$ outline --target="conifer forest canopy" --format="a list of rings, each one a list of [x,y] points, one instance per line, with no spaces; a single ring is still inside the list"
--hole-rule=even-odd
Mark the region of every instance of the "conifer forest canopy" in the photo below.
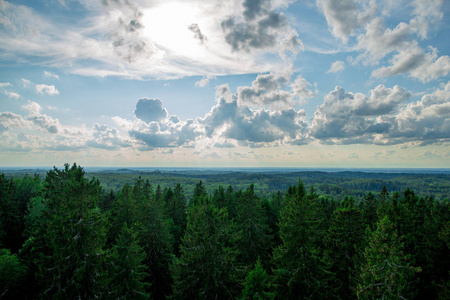
[[[424,188],[417,194],[413,186],[399,190],[382,187],[376,192],[366,190],[393,179],[411,184],[413,176],[395,176],[387,174],[334,174],[335,186],[346,185],[339,193],[330,194],[323,187],[327,174],[308,174],[323,186],[317,190],[312,180],[305,175],[306,186],[301,177],[285,188],[268,193],[264,190],[265,178],[274,175],[259,173],[248,174],[236,173],[209,175],[201,180],[194,174],[176,177],[172,174],[156,173],[114,173],[117,179],[126,176],[121,188],[106,188],[99,179],[76,164],[67,164],[60,168],[54,168],[41,175],[23,175],[4,173],[0,174],[0,297],[6,299],[242,299],[450,299],[450,203],[447,196],[437,197]],[[233,176],[255,180],[243,188],[235,185]],[[443,189],[448,188],[448,174],[441,174],[438,183]],[[350,184],[338,177],[361,177]],[[439,177],[421,174],[421,181]],[[357,188],[357,183],[362,185],[354,195],[351,187]],[[191,185],[191,180],[195,180],[192,190],[184,188]],[[182,184],[175,179],[185,179]],[[133,175],[133,182],[126,182]]]

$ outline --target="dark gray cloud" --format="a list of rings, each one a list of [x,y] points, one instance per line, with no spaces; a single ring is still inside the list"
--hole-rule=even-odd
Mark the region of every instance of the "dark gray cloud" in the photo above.
[[[272,9],[271,1],[267,0],[246,0],[243,2],[244,10],[242,16],[231,16],[221,22],[221,27],[225,34],[225,38],[228,44],[232,47],[233,51],[244,51],[249,52],[253,50],[271,50],[281,52],[288,50],[294,53],[297,53],[301,44],[297,37],[296,31],[289,26],[284,14],[278,12]],[[277,45],[279,49],[275,49]]]
[[[160,121],[165,119],[168,115],[167,110],[162,106],[162,102],[158,99],[141,98],[138,102],[134,111],[135,116],[147,123],[154,121]]]
[[[188,29],[191,31],[195,34],[194,37],[195,38],[199,40],[201,44],[204,44],[207,40],[207,38],[201,31],[198,24],[194,23],[190,25],[189,24]]]

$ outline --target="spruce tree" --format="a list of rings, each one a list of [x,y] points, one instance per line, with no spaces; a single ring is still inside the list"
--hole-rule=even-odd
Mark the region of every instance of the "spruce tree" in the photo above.
[[[169,268],[173,258],[173,237],[170,231],[173,222],[168,217],[165,212],[162,201],[157,201],[153,196],[139,205],[139,209],[137,217],[137,225],[138,237],[140,242],[140,246],[144,249],[145,257],[143,262],[147,267],[148,278],[145,280],[151,284],[150,291],[153,299],[164,299],[171,295],[172,291],[171,285],[172,279]]]
[[[377,224],[376,230],[370,233],[368,239],[368,244],[364,252],[364,262],[361,268],[360,281],[357,287],[357,295],[358,299],[409,299],[413,297],[410,289],[410,285],[415,273],[420,272],[420,268],[412,266],[409,260],[409,255],[404,254],[403,243],[392,223],[386,215]]]
[[[307,197],[303,183],[300,179],[297,187],[292,187],[286,195],[283,204],[280,216],[280,237],[283,243],[273,251],[273,261],[276,267],[275,271],[278,297],[285,299],[323,299],[329,297],[333,292],[330,285],[331,275],[329,271],[331,265],[328,259],[324,257],[322,249],[319,248],[319,242],[323,235],[319,228],[321,221],[319,217],[319,206],[315,197]]]
[[[116,299],[148,299],[150,295],[146,293],[147,288],[147,284],[145,281],[148,275],[145,271],[147,267],[143,263],[145,256],[143,249],[138,243],[137,232],[133,227],[128,227],[127,223],[124,223],[116,241],[112,248],[109,260],[110,282],[110,287],[107,298]]]
[[[262,259],[263,263],[267,265],[269,257],[268,256],[271,243],[271,237],[269,234],[269,228],[263,211],[260,205],[260,200],[254,193],[254,187],[252,184],[242,195],[237,202],[237,214],[235,221],[236,229],[240,234],[236,243],[238,250],[238,262],[243,266],[248,267],[252,267],[256,262],[259,256]]]
[[[237,296],[239,290],[235,264],[236,254],[234,247],[235,240],[231,222],[228,217],[225,209],[219,209],[205,196],[198,198],[196,204],[189,209],[186,233],[182,240],[181,251],[181,256],[175,262],[172,268],[174,279],[174,299],[231,299]]]
[[[270,300],[274,299],[275,295],[272,289],[271,278],[264,269],[262,265],[260,260],[258,259],[253,269],[250,270],[246,276],[243,285],[243,289],[241,299],[244,300]]]
[[[75,164],[71,168],[67,163],[63,170],[54,169],[48,172],[44,182],[44,207],[40,219],[36,222],[29,239],[24,247],[24,255],[31,260],[36,271],[35,276],[41,288],[39,297],[46,298],[63,298],[68,299],[101,297],[107,289],[107,277],[104,268],[105,255],[103,250],[106,240],[106,218],[100,212],[98,205],[98,198],[100,187],[98,180],[89,180],[84,177],[84,170]]]
[[[331,221],[331,225],[325,239],[325,244],[328,251],[328,255],[333,263],[331,270],[335,273],[336,282],[338,289],[337,293],[344,299],[353,299],[355,295],[353,289],[352,278],[355,267],[355,260],[364,240],[364,235],[365,225],[363,221],[363,216],[360,210],[354,206],[354,199],[346,197],[341,203],[341,207],[335,211]]]

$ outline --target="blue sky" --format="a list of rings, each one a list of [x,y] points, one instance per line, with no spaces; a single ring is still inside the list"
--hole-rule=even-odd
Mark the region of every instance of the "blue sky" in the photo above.
[[[295,1],[291,0],[56,0],[0,1],[0,166],[49,166],[75,162],[83,166],[228,167],[450,167],[450,21],[450,2],[441,0],[342,0]]]

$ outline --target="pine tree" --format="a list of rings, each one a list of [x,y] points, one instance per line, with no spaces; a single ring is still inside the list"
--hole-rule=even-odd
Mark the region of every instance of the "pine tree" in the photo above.
[[[273,251],[273,261],[276,267],[275,271],[276,281],[278,288],[277,294],[280,298],[287,299],[322,299],[328,297],[332,292],[330,284],[331,276],[329,270],[331,266],[330,262],[324,257],[323,252],[318,246],[319,242],[323,235],[318,229],[322,220],[318,217],[319,211],[319,206],[316,199],[312,197],[306,197],[306,194],[303,183],[299,180],[298,187],[292,187],[285,197],[280,217],[280,237],[283,243]]]
[[[68,299],[100,297],[106,289],[107,283],[106,273],[103,268],[105,258],[103,248],[106,241],[106,218],[100,212],[98,205],[98,198],[100,187],[99,181],[94,179],[90,181],[85,178],[83,169],[75,164],[71,168],[67,163],[62,171],[55,168],[47,173],[44,184],[44,207],[42,214],[24,248],[24,255],[30,258],[36,271],[36,277],[41,287],[40,296],[44,298],[64,298]]]
[[[185,230],[187,221],[186,216],[186,209],[185,198],[182,186],[178,183],[175,187],[173,193],[170,187],[164,195],[164,201],[167,213],[169,217],[173,220],[173,224],[171,227],[171,232],[174,238],[174,252],[179,255],[179,247],[181,243],[181,239],[184,235]]]
[[[172,268],[174,279],[174,299],[231,299],[235,297],[239,291],[237,282],[237,278],[235,264],[236,252],[234,248],[234,234],[232,230],[232,224],[229,219],[225,209],[219,209],[207,198],[203,195],[189,211],[186,233],[182,240],[181,251],[181,257],[176,260]]]
[[[354,299],[351,280],[355,266],[355,260],[364,240],[364,231],[365,227],[362,214],[360,210],[354,206],[354,199],[346,197],[341,203],[341,208],[334,212],[329,230],[325,240],[325,244],[328,251],[328,255],[333,263],[331,270],[335,273],[338,290],[338,294],[344,299]]]
[[[410,293],[409,286],[416,272],[420,272],[420,268],[411,266],[409,260],[409,256],[404,254],[403,249],[403,243],[397,233],[393,225],[386,215],[377,224],[377,229],[368,236],[368,244],[364,253],[364,263],[361,269],[361,281],[357,287],[357,293],[358,299],[408,299],[413,297]]]
[[[111,210],[111,216],[110,218],[111,226],[108,239],[112,244],[116,239],[124,224],[132,224],[136,223],[139,209],[140,211],[140,206],[136,200],[136,189],[132,187],[127,183],[123,187],[119,194],[118,194]]]
[[[140,204],[137,219],[137,228],[140,245],[144,250],[145,256],[143,263],[147,266],[147,272],[149,276],[146,280],[151,284],[150,291],[153,299],[164,299],[172,293],[171,285],[172,281],[169,267],[173,259],[173,237],[169,230],[174,222],[166,216],[162,201],[158,201],[152,197]]]
[[[143,248],[138,245],[137,231],[132,227],[128,228],[127,223],[124,223],[116,241],[112,248],[109,261],[110,267],[110,289],[107,298],[116,299],[148,299],[150,295],[146,293],[147,285],[144,280],[148,275],[145,271],[147,267],[143,263],[145,256]]]
[[[270,277],[264,269],[262,265],[260,260],[258,259],[253,269],[249,271],[245,278],[243,285],[244,286],[241,299],[244,300],[269,300],[274,299],[275,296],[272,290],[272,285],[270,281]]]
[[[254,193],[254,187],[252,184],[242,195],[242,197],[238,199],[237,206],[237,214],[235,221],[236,229],[240,234],[236,243],[238,250],[238,261],[241,265],[249,267],[254,265],[259,257],[267,264],[268,260],[269,248],[271,244],[271,237],[269,234],[269,228],[263,211],[259,204],[259,200]]]

